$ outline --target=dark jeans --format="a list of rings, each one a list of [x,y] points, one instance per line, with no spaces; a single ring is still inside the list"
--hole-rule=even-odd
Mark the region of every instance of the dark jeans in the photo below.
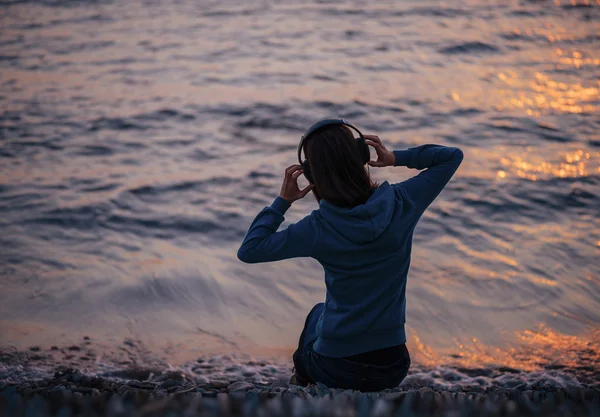
[[[404,346],[405,354],[395,362],[385,366],[367,364],[348,360],[343,358],[333,358],[320,355],[313,350],[313,346],[317,338],[316,331],[316,325],[324,307],[323,303],[316,304],[306,318],[304,329],[301,334],[298,348],[293,355],[293,360],[297,377],[308,383],[320,382],[331,388],[353,389],[363,391],[377,391],[394,387],[400,384],[407,374],[410,366],[410,358],[408,350]]]

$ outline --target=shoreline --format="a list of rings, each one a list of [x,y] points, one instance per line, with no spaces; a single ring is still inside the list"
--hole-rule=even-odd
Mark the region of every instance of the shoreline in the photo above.
[[[483,392],[438,390],[429,387],[413,388],[402,387],[370,393],[338,389],[330,389],[319,383],[308,387],[286,386],[259,386],[242,381],[230,383],[216,380],[201,385],[189,385],[177,378],[177,373],[165,374],[160,382],[130,380],[119,382],[99,377],[90,377],[75,370],[57,371],[52,379],[25,385],[0,385],[0,414],[14,416],[27,415],[46,416],[59,415],[86,416],[90,415],[109,416],[141,415],[146,416],[186,416],[199,415],[222,416],[339,416],[353,415],[382,417],[401,415],[426,416],[476,416],[480,415],[513,416],[528,415],[561,416],[567,415],[600,416],[600,390],[596,388],[546,389],[539,387],[535,389],[488,389]]]
[[[0,383],[0,414],[14,416],[65,416],[124,416],[128,415],[159,416],[186,416],[199,415],[222,416],[339,416],[353,415],[386,417],[398,415],[459,416],[494,415],[514,416],[527,415],[562,416],[567,415],[600,416],[600,389],[587,387],[571,388],[547,387],[542,385],[511,388],[489,388],[464,387],[460,389],[443,390],[425,386],[418,388],[408,384],[379,392],[365,393],[356,391],[328,388],[321,384],[299,387],[280,381],[264,385],[243,381],[210,380],[200,384],[191,383],[176,371],[165,371],[154,380],[130,379],[90,376],[73,369],[57,370],[53,377],[28,383],[14,384]]]
[[[140,349],[129,339],[111,355],[95,356],[93,342],[88,337],[79,344],[61,347],[53,346],[45,350],[35,346],[28,350],[0,349],[0,415],[34,415],[38,416],[71,415],[123,416],[128,415],[160,416],[164,415],[259,416],[352,416],[441,415],[469,416],[474,415],[600,415],[600,368],[592,366],[569,369],[556,364],[533,372],[502,366],[475,367],[471,368],[447,365],[429,367],[418,364],[412,366],[408,376],[398,387],[371,393],[329,388],[320,383],[306,387],[290,385],[291,363],[256,359],[244,354],[207,356],[175,366]]]

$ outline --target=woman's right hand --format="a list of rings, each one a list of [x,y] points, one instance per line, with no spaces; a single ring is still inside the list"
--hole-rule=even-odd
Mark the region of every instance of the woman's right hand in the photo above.
[[[304,197],[308,192],[314,188],[314,184],[310,184],[303,189],[300,189],[298,185],[298,178],[303,172],[301,165],[295,164],[286,168],[283,182],[280,193],[280,197],[286,200],[291,204],[295,201]]]
[[[376,161],[369,161],[368,164],[373,167],[378,167],[395,166],[396,159],[394,153],[388,150],[379,138],[378,136],[372,135],[364,135],[365,140],[366,144],[373,147],[376,152],[378,157]]]

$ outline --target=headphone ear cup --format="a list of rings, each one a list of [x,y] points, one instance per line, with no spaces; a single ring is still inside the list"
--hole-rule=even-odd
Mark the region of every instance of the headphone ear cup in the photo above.
[[[370,158],[370,152],[369,147],[366,143],[364,138],[362,137],[361,137],[356,139],[358,144],[360,154],[363,164],[365,164],[369,162]]]
[[[305,178],[310,182],[308,183],[314,184],[312,176],[310,170],[309,165],[307,160],[306,160],[301,164]]]

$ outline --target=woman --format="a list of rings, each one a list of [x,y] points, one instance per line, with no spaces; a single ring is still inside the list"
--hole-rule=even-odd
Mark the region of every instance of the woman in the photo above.
[[[344,120],[334,119],[322,121],[311,127],[299,145],[299,165],[292,165],[286,169],[280,195],[255,218],[238,252],[238,259],[248,263],[267,262],[296,257],[312,257],[321,263],[325,271],[326,293],[325,302],[317,304],[308,315],[294,358],[295,372],[290,382],[301,385],[320,382],[330,387],[374,391],[397,386],[407,374],[410,363],[405,331],[406,284],[414,229],[422,214],[446,185],[462,161],[464,155],[460,149],[435,145],[424,145],[406,150],[389,151],[376,135],[364,135]],[[414,177],[396,184],[374,183],[365,167],[366,163],[373,167],[404,166],[417,169],[427,169]],[[319,209],[282,231],[276,232],[292,203],[312,191],[319,204]],[[311,184],[299,190],[297,178],[304,173]],[[369,146],[376,150],[377,161],[369,161]],[[361,137],[355,140],[350,128],[358,131]],[[306,161],[301,162],[300,151],[305,153]]]

